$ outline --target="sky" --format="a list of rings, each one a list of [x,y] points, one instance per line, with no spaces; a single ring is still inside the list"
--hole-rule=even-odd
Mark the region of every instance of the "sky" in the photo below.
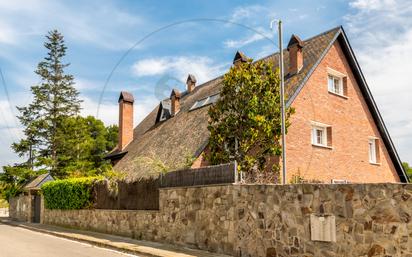
[[[184,90],[187,73],[196,75],[199,84],[223,74],[230,66],[236,51],[240,50],[253,59],[257,59],[277,51],[276,33],[271,31],[269,25],[272,19],[282,19],[284,27],[284,45],[293,33],[304,39],[341,25],[347,34],[394,143],[402,160],[412,163],[412,102],[410,98],[412,91],[409,75],[412,70],[412,5],[406,0],[327,0],[311,1],[307,0],[293,1],[161,1],[106,1],[0,0],[0,66],[2,77],[0,81],[0,166],[12,164],[21,160],[10,148],[11,143],[18,141],[23,136],[20,124],[15,117],[18,113],[15,106],[26,106],[31,100],[30,87],[39,83],[40,79],[34,72],[38,62],[45,57],[46,51],[43,45],[47,32],[55,28],[63,34],[68,48],[65,62],[70,63],[67,72],[73,75],[82,100],[82,115],[96,115],[108,125],[118,123],[117,99],[121,90],[131,91],[135,97],[135,126],[158,104],[161,99],[169,96],[172,86]]]

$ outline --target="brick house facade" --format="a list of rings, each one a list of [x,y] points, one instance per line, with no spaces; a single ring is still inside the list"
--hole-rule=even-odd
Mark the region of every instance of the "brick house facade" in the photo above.
[[[287,136],[287,167],[290,175],[299,173],[306,179],[312,179],[324,181],[341,180],[347,180],[351,182],[400,182],[399,177],[386,148],[381,139],[381,135],[374,121],[350,66],[340,46],[339,42],[335,42],[313,73],[291,105],[296,111],[291,118],[291,124]],[[331,69],[342,73],[347,79],[347,92],[345,97],[329,92],[328,87],[328,74]],[[312,144],[312,129],[316,122],[330,126],[332,134],[331,145],[325,147]],[[369,138],[376,138],[379,145],[378,150],[380,159],[375,163],[369,162],[369,153],[368,142]]]
[[[303,41],[293,35],[284,54],[286,71],[285,76],[285,88],[287,97],[287,105],[295,108],[296,112],[292,117],[286,140],[288,181],[292,179],[293,175],[298,175],[307,180],[314,180],[328,183],[393,182],[408,182],[399,158],[351,48],[342,27],[338,27]],[[176,169],[187,161],[187,155],[194,159],[193,168],[208,165],[205,155],[209,136],[207,107],[217,101],[222,83],[223,76],[197,86],[194,75],[188,75],[187,90],[182,92],[174,88],[170,98],[162,101],[133,131],[133,136],[129,142],[122,141],[122,148],[117,148],[107,157],[115,163],[114,168],[135,177],[151,176],[155,167],[151,167],[151,163],[160,164],[169,169]],[[271,61],[277,67],[279,54],[276,53],[257,61]],[[237,52],[233,63],[244,61],[246,57],[243,53]],[[120,112],[120,121],[130,121],[130,117],[122,117],[125,112]],[[123,130],[120,136],[124,140],[122,133],[128,133]],[[122,92],[121,97],[129,93]]]

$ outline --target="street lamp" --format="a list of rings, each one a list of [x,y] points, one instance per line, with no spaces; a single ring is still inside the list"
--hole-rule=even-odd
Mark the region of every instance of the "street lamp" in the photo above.
[[[280,75],[279,73],[280,79],[280,85],[281,117],[281,122],[282,144],[282,184],[285,185],[286,183],[286,151],[285,128],[285,112],[284,89],[284,68],[283,57],[282,34],[282,22],[283,21],[274,19],[270,23],[270,27],[272,31],[273,29],[273,25],[276,21],[278,25],[278,31],[279,53],[279,59]]]

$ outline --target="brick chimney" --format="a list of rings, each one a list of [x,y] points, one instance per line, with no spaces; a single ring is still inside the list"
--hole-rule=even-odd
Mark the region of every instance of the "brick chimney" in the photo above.
[[[118,150],[123,151],[126,147],[133,139],[133,108],[134,98],[132,94],[128,92],[122,91],[120,94],[118,102],[119,104],[119,135]]]
[[[187,91],[188,93],[192,92],[195,88],[196,82],[197,82],[195,76],[191,74],[189,74],[186,82],[187,87]]]
[[[290,40],[288,44],[287,50],[289,51],[289,68],[288,72],[290,76],[296,74],[302,69],[303,65],[303,55],[302,50],[303,46],[303,42],[298,36],[294,35],[292,35]]]
[[[239,51],[237,51],[234,58],[233,63],[236,67],[237,66],[241,63],[246,62],[248,61],[248,57],[243,53]]]
[[[178,89],[173,89],[171,93],[170,99],[171,101],[171,115],[172,117],[176,115],[180,110],[180,102],[181,94]]]

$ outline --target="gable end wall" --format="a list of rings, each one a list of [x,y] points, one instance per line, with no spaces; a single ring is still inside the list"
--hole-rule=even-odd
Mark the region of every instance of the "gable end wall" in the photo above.
[[[287,137],[287,159],[288,181],[292,178],[292,174],[299,174],[306,179],[329,182],[333,179],[343,179],[353,182],[399,182],[399,178],[364,98],[338,41],[336,41],[313,73],[292,104],[296,111],[291,118],[291,124]],[[311,121],[321,122],[332,126],[332,149],[326,148],[311,146]],[[348,99],[328,93],[327,84],[328,68],[338,71],[347,75]],[[369,164],[368,146],[368,137],[376,137],[380,139],[380,165]]]

